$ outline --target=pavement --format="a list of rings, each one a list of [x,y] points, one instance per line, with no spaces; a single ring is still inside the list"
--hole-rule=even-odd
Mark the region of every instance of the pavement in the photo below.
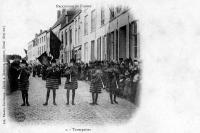
[[[62,78],[62,83],[57,91],[56,100],[57,106],[53,105],[53,100],[52,90],[50,93],[49,103],[48,106],[42,106],[45,101],[46,94],[45,81],[40,78],[36,77],[30,77],[29,100],[30,106],[19,106],[22,104],[21,93],[20,91],[13,92],[13,93],[7,96],[9,120],[16,122],[20,120],[16,118],[16,113],[21,112],[23,113],[25,117],[20,124],[46,124],[58,122],[63,123],[71,123],[93,125],[101,125],[109,123],[120,123],[127,122],[131,118],[133,114],[137,107],[132,103],[126,100],[121,98],[117,98],[118,104],[110,104],[109,93],[104,90],[102,92],[99,96],[98,101],[98,105],[93,106],[89,104],[91,101],[91,94],[89,91],[90,86],[88,82],[82,81],[78,81],[78,88],[76,92],[75,101],[75,106],[71,105],[71,94],[70,97],[70,105],[66,105],[66,91],[64,88],[65,78]]]

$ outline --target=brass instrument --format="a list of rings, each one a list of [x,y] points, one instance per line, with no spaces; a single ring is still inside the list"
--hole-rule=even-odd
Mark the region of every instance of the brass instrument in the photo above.
[[[29,73],[29,68],[27,67],[20,67],[15,69],[18,69],[16,70],[21,72],[20,73],[18,77],[19,80],[21,78],[21,74],[23,70],[24,71],[28,73]]]
[[[71,77],[72,71],[72,67],[65,67],[65,72],[68,76],[69,74],[69,82],[71,82]]]
[[[76,73],[75,74],[77,73],[76,66],[72,65],[74,66],[71,66],[65,67],[65,74],[69,75],[69,82],[73,81],[72,80],[72,73]]]

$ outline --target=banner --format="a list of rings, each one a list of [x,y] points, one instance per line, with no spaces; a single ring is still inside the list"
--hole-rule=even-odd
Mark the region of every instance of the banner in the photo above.
[[[54,59],[58,59],[59,58],[60,50],[61,42],[57,36],[50,30],[50,52]]]
[[[40,62],[42,64],[48,66],[50,65],[49,61],[49,57],[48,57],[46,52],[45,52],[37,58]]]

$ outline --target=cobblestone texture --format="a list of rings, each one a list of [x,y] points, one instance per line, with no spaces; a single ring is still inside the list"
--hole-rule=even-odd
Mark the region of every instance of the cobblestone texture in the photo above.
[[[56,98],[57,106],[53,106],[52,96],[52,92],[50,93],[49,106],[42,106],[45,101],[46,94],[45,81],[41,80],[41,78],[35,77],[37,78],[30,77],[29,101],[31,106],[29,107],[25,106],[23,107],[20,106],[22,103],[21,95],[20,91],[17,91],[8,96],[8,109],[9,115],[11,120],[15,120],[15,112],[22,112],[25,114],[26,118],[23,124],[45,124],[57,122],[84,124],[92,124],[102,125],[108,123],[120,123],[128,121],[131,117],[134,112],[135,108],[134,104],[133,104],[128,101],[124,99],[118,98],[119,104],[110,104],[109,95],[105,90],[99,95],[98,102],[99,105],[93,106],[90,105],[91,99],[91,95],[89,91],[89,83],[82,81],[78,81],[78,88],[76,92],[75,103],[77,104],[74,106],[70,105],[66,105],[66,91],[64,88],[64,83],[66,79],[62,78],[62,83],[57,92]],[[71,96],[70,99],[71,102]]]

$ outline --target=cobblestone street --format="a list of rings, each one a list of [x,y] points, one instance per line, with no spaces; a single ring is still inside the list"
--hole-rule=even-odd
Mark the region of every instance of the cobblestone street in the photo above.
[[[12,119],[16,119],[15,118],[14,112],[23,112],[26,117],[25,121],[20,123],[27,124],[44,124],[57,121],[58,122],[73,123],[96,124],[100,125],[108,123],[119,123],[124,122],[130,119],[135,109],[135,105],[124,99],[117,98],[119,104],[110,104],[109,93],[104,90],[102,92],[99,96],[98,103],[100,105],[92,106],[90,105],[91,99],[91,95],[89,91],[89,83],[82,81],[78,81],[78,88],[76,92],[75,103],[77,105],[73,106],[71,104],[71,96],[70,99],[70,105],[66,105],[66,90],[62,88],[64,88],[65,79],[62,77],[62,84],[57,91],[56,100],[58,106],[54,106],[53,103],[52,92],[50,93],[49,106],[42,106],[45,101],[46,93],[45,82],[41,78],[35,77],[37,78],[30,77],[29,100],[31,106],[27,107],[28,106],[21,107],[22,101],[21,96],[21,92],[17,91],[8,96],[8,112]]]

